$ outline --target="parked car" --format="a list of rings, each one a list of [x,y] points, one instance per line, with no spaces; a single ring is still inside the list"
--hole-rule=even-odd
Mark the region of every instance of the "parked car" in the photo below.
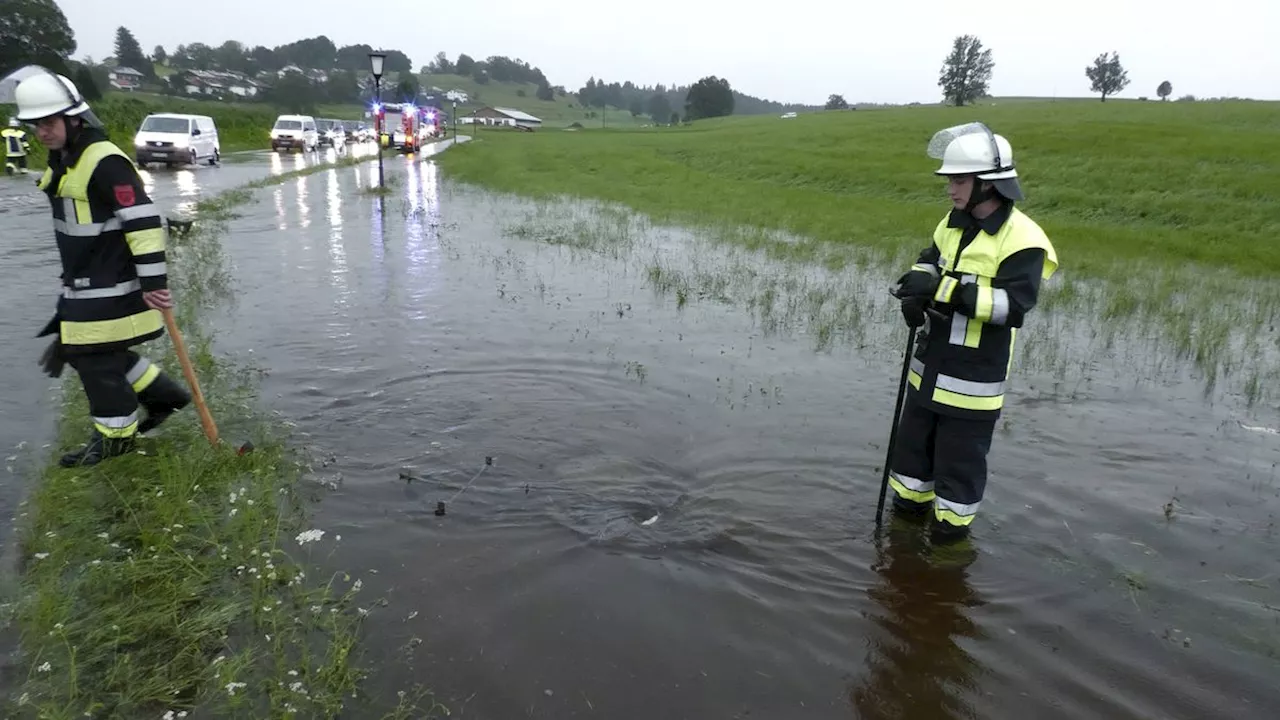
[[[170,167],[180,164],[196,164],[205,160],[210,165],[216,165],[220,159],[220,143],[217,128],[212,118],[208,116],[165,113],[147,115],[141,124],[134,140],[136,161],[143,166],[149,163],[163,163]]]
[[[319,142],[319,135],[315,118],[308,115],[280,115],[270,133],[272,150],[278,152],[282,150],[300,149],[304,152],[317,150]]]
[[[329,118],[317,118],[315,121],[318,134],[318,146],[324,146],[337,147],[343,135],[340,121]]]

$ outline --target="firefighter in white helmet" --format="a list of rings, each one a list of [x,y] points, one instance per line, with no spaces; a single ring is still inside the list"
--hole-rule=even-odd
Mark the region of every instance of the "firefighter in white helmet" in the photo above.
[[[22,127],[21,122],[16,118],[9,118],[8,127],[0,132],[5,147],[6,165],[6,172],[10,174],[28,172],[27,156],[30,150],[29,142],[26,131]]]
[[[909,369],[909,385],[889,474],[895,511],[911,516],[933,515],[931,536],[936,543],[966,538],[984,495],[987,477],[986,459],[1003,402],[1015,334],[1036,303],[1042,281],[1051,277],[1058,267],[1056,252],[1042,228],[1014,205],[1023,199],[1010,143],[978,122],[939,131],[930,142],[928,155],[942,161],[935,174],[946,177],[952,208],[935,229],[932,244],[922,252],[910,270],[900,278],[895,292],[909,328],[925,326]]]
[[[50,197],[55,235],[62,265],[62,290],[55,315],[39,336],[56,335],[40,360],[48,375],[58,377],[65,362],[78,371],[88,402],[93,428],[88,444],[61,457],[62,466],[91,465],[132,450],[136,434],[150,429],[190,401],[189,393],[152,363],[130,349],[164,333],[160,309],[173,307],[166,275],[166,234],[160,212],[148,197],[133,161],[113,144],[73,83],[68,78],[45,71],[24,78],[15,89],[17,119],[33,127],[38,140],[49,149],[49,162],[38,186]],[[138,422],[139,402],[146,408],[148,417]]]

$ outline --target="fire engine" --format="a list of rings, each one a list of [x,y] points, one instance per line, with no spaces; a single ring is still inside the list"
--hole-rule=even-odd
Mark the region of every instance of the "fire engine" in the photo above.
[[[410,103],[389,103],[374,106],[373,115],[376,136],[383,147],[394,148],[406,153],[416,153],[423,144],[434,138],[444,136],[444,125],[442,115],[439,109],[432,107],[418,107]]]

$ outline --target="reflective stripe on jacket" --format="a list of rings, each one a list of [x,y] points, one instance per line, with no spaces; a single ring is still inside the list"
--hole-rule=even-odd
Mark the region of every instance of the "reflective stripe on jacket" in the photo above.
[[[29,143],[26,136],[26,132],[17,128],[5,128],[0,133],[0,137],[3,137],[7,157],[13,158],[18,157],[25,157],[29,151]]]
[[[1057,270],[1057,254],[1041,227],[1009,202],[991,217],[978,220],[961,211],[953,211],[936,227],[933,246],[924,252],[911,270],[931,273],[940,278],[933,300],[945,313],[931,317],[926,338],[910,363],[909,382],[914,391],[912,399],[935,411],[959,417],[979,418],[997,416],[1002,408],[1016,330],[1037,299],[1041,280],[1050,278]]]
[[[51,197],[54,228],[63,267],[63,291],[58,303],[59,329],[65,352],[72,354],[103,351],[136,345],[162,335],[162,315],[146,306],[142,292],[167,288],[165,257],[165,232],[159,211],[146,195],[131,159],[102,136],[68,152],[67,165],[51,163],[38,185]],[[128,164],[114,160],[100,169],[101,162],[118,155]]]

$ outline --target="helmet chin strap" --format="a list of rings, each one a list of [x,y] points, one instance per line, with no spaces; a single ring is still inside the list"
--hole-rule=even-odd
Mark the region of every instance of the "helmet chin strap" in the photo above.
[[[967,212],[972,212],[976,206],[986,201],[994,198],[998,195],[993,187],[982,188],[984,181],[973,175],[973,185],[972,185],[969,198],[964,207]]]

